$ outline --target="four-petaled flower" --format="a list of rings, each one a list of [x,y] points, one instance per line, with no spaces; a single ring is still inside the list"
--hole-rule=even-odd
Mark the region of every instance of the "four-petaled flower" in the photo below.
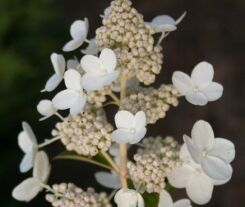
[[[180,159],[182,163],[182,165],[178,167],[174,168],[168,177],[168,180],[171,185],[176,188],[186,188],[186,191],[189,198],[194,202],[200,205],[201,205],[205,204],[209,202],[212,196],[213,190],[214,185],[220,185],[224,184],[229,181],[229,179],[221,181],[216,180],[211,178],[205,174],[200,165],[194,162],[186,146],[186,144],[183,144],[180,151]]]
[[[165,190],[163,190],[160,192],[159,201],[158,207],[192,207],[191,203],[189,199],[182,199],[175,202],[173,202],[172,198],[169,193]]]
[[[184,140],[186,144],[191,156],[196,163],[200,164],[204,172],[210,177],[217,180],[227,180],[231,178],[232,174],[232,169],[230,164],[233,160],[235,156],[235,151],[234,144],[230,141],[226,139],[222,138],[215,138],[213,130],[209,123],[205,121],[201,120],[196,122],[192,129],[191,135],[192,139],[184,134]]]
[[[49,161],[47,155],[44,151],[41,151],[37,153],[33,170],[33,176],[25,180],[15,187],[12,193],[12,195],[16,200],[28,202],[32,200],[39,192],[43,190],[43,184],[44,186],[47,182],[50,172],[50,166]]]
[[[161,15],[156,17],[152,20],[150,24],[153,28],[156,34],[157,33],[165,33],[175,31],[177,29],[177,25],[181,22],[186,15],[186,12],[185,12],[176,20],[175,20],[171,17],[167,15]]]
[[[191,103],[195,105],[201,105],[199,106],[205,105],[210,101],[215,101],[219,99],[222,95],[223,91],[223,86],[220,84],[212,81],[213,79],[214,73],[213,66],[210,64],[206,62],[201,62],[194,68],[192,72],[191,77],[184,73],[180,71],[175,71],[172,77],[172,81],[176,89]]]
[[[123,188],[116,193],[114,200],[118,207],[144,207],[144,201],[142,196],[136,191],[131,189]]]
[[[73,69],[69,69],[69,70],[65,72],[64,78],[66,87],[67,89],[64,90],[60,92],[54,97],[52,101],[55,107],[56,108],[61,110],[70,109],[70,113],[73,117],[74,116],[81,112],[83,109],[86,103],[86,95],[83,90],[81,76],[79,72]]]
[[[19,146],[25,154],[20,164],[20,171],[23,173],[29,171],[33,166],[34,161],[37,153],[38,151],[38,145],[36,137],[32,130],[30,126],[27,122],[22,122],[22,125],[23,131],[20,132],[18,136],[18,144]]]
[[[110,49],[104,48],[106,49],[103,49],[99,57],[99,58],[95,56],[91,55],[85,55],[81,60],[81,65],[85,73],[82,78],[84,89],[88,91],[92,91],[101,89],[103,86],[110,85],[112,82],[116,80],[119,74],[119,72],[115,70],[116,68],[117,63],[117,59],[115,53]]]
[[[127,143],[134,144],[138,143],[141,139],[143,139],[145,135],[147,130],[146,129],[147,122],[146,121],[146,116],[144,112],[142,111],[137,112],[134,116],[131,112],[125,111],[119,111],[115,116],[115,123],[117,128],[116,130],[112,132],[112,140],[118,143]]]
[[[64,48],[63,46],[63,51],[68,52],[72,51],[78,48],[83,44],[87,37],[88,33],[89,25],[88,20],[86,17],[83,22],[83,20],[77,20],[74,22],[72,24],[70,28],[70,34],[72,38],[72,40],[65,44]]]
[[[64,74],[65,70],[66,64],[64,57],[65,56],[56,53],[52,53],[50,58],[55,72],[55,74],[50,77],[46,83],[45,88],[41,91],[43,92],[48,91],[46,92],[50,92],[52,91],[60,84],[63,79]]]

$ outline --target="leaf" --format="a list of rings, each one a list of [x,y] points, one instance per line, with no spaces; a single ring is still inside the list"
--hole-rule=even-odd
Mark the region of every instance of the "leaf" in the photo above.
[[[102,153],[98,153],[96,156],[92,157],[88,157],[81,155],[78,154],[74,152],[65,151],[55,157],[54,160],[62,159],[66,159],[75,160],[81,161],[89,163],[94,164],[101,167],[105,168],[109,170],[112,170],[112,168],[108,161],[106,159],[103,155]]]
[[[142,196],[143,196],[145,203],[145,207],[158,207],[159,199],[159,194],[157,193],[149,193],[145,192]]]

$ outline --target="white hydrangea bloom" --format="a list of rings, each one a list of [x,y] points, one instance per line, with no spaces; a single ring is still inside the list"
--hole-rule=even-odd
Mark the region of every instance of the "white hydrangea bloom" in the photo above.
[[[144,201],[142,196],[136,191],[131,189],[123,188],[124,189],[120,189],[116,194],[114,198],[114,200],[118,207],[144,207]]]
[[[175,202],[174,203],[171,196],[166,190],[162,190],[160,194],[158,207],[192,207],[191,203],[189,199],[182,199]]]
[[[180,71],[175,71],[172,77],[172,81],[175,87],[187,100],[189,102],[195,105],[199,105],[201,106],[205,105],[210,101],[215,101],[219,99],[222,95],[223,93],[223,87],[221,84],[214,82],[213,81],[214,72],[213,67],[210,63],[205,62],[201,62],[194,68],[190,76]]]
[[[88,91],[92,91],[101,89],[104,86],[109,85],[114,81],[116,80],[119,74],[120,73],[114,69],[116,69],[117,61],[115,53],[110,49],[104,48],[106,49],[103,49],[99,57],[99,58],[95,56],[91,55],[85,55],[81,60],[81,65],[85,73],[82,78],[84,88]]]
[[[40,120],[41,121],[46,119],[56,114],[57,113],[57,109],[54,106],[52,102],[53,101],[47,100],[42,100],[38,103],[37,108],[38,112],[43,116]]]
[[[21,149],[25,154],[20,164],[20,171],[23,173],[29,171],[33,166],[34,161],[38,150],[38,145],[36,137],[32,130],[30,126],[27,122],[22,122],[22,125],[23,131],[19,133],[18,138],[18,144]]]
[[[112,132],[112,140],[118,143],[127,143],[134,144],[138,143],[141,139],[143,139],[145,135],[147,130],[146,129],[147,122],[146,121],[146,116],[144,112],[142,111],[137,112],[134,116],[131,112],[122,110],[122,111],[117,112],[115,116],[115,123],[117,128],[116,130]]]
[[[229,181],[229,179],[221,181],[215,180],[207,176],[204,172],[199,164],[195,163],[190,155],[188,150],[186,146],[186,144],[185,144],[181,147],[180,154],[180,158],[183,164],[177,168],[173,169],[168,178],[169,183],[176,188],[186,188],[186,190],[187,194],[192,201],[200,205],[203,205],[209,202],[212,196],[213,190],[213,186],[216,185],[220,185],[224,184]]]
[[[157,33],[165,33],[175,31],[177,29],[177,25],[183,20],[186,15],[186,12],[185,12],[176,20],[175,20],[171,17],[167,15],[161,15],[156,17],[152,20],[150,24],[153,28],[156,34]]]
[[[70,70],[66,71],[64,77],[65,81],[66,89],[60,92],[54,97],[52,101],[55,107],[56,108],[61,110],[70,109],[70,113],[73,117],[74,116],[80,113],[83,109],[86,103],[86,95],[83,90],[82,84],[82,80],[81,76],[79,72],[73,69],[68,69]]]
[[[12,195],[16,200],[28,202],[32,200],[43,188],[44,187],[41,186],[46,184],[50,173],[50,166],[47,154],[43,151],[37,153],[33,170],[33,176],[25,180],[15,187],[12,193]]]
[[[86,39],[88,34],[89,26],[88,19],[86,18],[83,20],[77,20],[74,22],[72,24],[70,28],[70,34],[72,38],[72,40],[65,44],[64,48],[63,46],[63,51],[68,52],[72,51],[78,48],[83,44]]]
[[[97,45],[96,42],[95,38],[93,39],[91,39],[88,46],[83,50],[81,50],[82,53],[86,55],[97,55],[99,53],[100,49]]]
[[[210,177],[217,180],[226,180],[231,178],[232,174],[232,168],[230,164],[235,157],[235,149],[234,144],[230,141],[226,139],[222,138],[215,138],[213,130],[209,123],[205,121],[201,120],[195,123],[192,129],[191,135],[192,139],[185,135],[184,140],[191,155],[193,159],[196,163],[200,164],[204,172]]]
[[[54,90],[60,84],[63,79],[63,76],[65,71],[66,63],[63,55],[58,54],[56,53],[52,53],[50,58],[55,72],[55,74],[50,77],[46,83],[45,88],[41,91],[43,92],[48,91],[46,92],[50,92]]]

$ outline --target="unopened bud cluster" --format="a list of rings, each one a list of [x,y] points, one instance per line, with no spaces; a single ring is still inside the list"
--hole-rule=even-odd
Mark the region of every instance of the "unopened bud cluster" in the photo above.
[[[88,103],[89,103],[94,106],[98,108],[102,107],[104,102],[106,101],[106,95],[108,95],[111,91],[110,87],[106,86],[101,89],[97,91],[92,91],[87,93],[87,99]]]
[[[160,193],[164,189],[166,184],[165,179],[169,174],[175,166],[176,167],[179,163],[179,146],[177,142],[171,137],[167,137],[164,139],[160,137],[152,137],[144,139],[143,144],[143,148],[138,150],[137,154],[134,155],[134,159],[135,163],[131,162],[128,162],[128,168],[130,177],[133,181],[136,186],[139,185],[142,187],[140,189],[149,193],[155,192]]]
[[[142,15],[138,13],[135,9],[131,7],[132,2],[129,0],[116,0],[111,3],[110,11],[107,17],[103,19],[103,26],[96,30],[96,42],[99,47],[105,47],[114,49],[118,59],[118,69],[122,72],[120,73],[129,77],[136,76],[140,82],[142,82],[147,85],[152,84],[155,80],[155,76],[160,73],[161,69],[163,56],[161,52],[162,49],[161,46],[155,46],[153,36],[154,32],[152,28],[149,24],[145,23]]]
[[[105,114],[102,109],[97,110],[91,108],[87,108],[84,112],[80,114],[75,117],[70,117],[66,118],[63,122],[57,123],[56,129],[52,131],[53,136],[57,136],[60,137],[62,142],[66,147],[68,151],[74,151],[80,154],[87,156],[94,156],[100,151],[107,151],[111,145],[111,138],[110,133],[113,129],[111,125],[107,122]]]
[[[107,193],[96,193],[93,188],[88,188],[87,191],[84,191],[80,188],[71,183],[67,184],[65,183],[61,183],[63,184],[57,184],[52,187],[55,193],[56,191],[58,195],[51,194],[47,194],[46,196],[46,200],[51,203],[52,207],[112,207],[106,194]]]
[[[157,89],[155,89],[151,87],[150,88],[146,88],[140,87],[134,92],[133,92],[127,97],[122,101],[121,109],[127,110],[133,112],[131,113],[135,113],[141,110],[145,112],[147,118],[147,122],[150,124],[154,124],[158,120],[165,117],[166,116],[166,112],[169,110],[170,106],[175,106],[175,108],[178,104],[178,100],[179,94],[175,88],[171,85],[162,85]]]

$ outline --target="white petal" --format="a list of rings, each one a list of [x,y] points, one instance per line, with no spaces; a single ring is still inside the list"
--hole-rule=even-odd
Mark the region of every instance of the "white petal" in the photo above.
[[[216,138],[215,140],[214,138],[214,142],[213,146],[208,153],[210,155],[215,156],[223,160],[228,163],[232,162],[234,160],[235,156],[235,148],[234,144],[230,141],[226,139],[222,138]]]
[[[88,73],[87,73],[83,75],[82,80],[83,88],[87,91],[91,91],[100,90],[103,86],[103,79],[98,76],[92,75]]]
[[[201,164],[203,170],[207,175],[213,179],[218,180],[225,180],[230,179],[230,178],[232,175],[232,171],[228,164],[226,163],[222,160],[216,157],[212,156],[208,156],[204,158],[206,159],[202,159]]]
[[[135,144],[141,141],[145,136],[147,131],[145,127],[141,128],[139,128],[137,129],[135,134],[133,136],[132,140],[129,141],[130,144]]]
[[[133,123],[134,128],[137,128],[135,129],[145,127],[147,125],[145,112],[141,111],[140,111],[136,113],[135,116],[134,121],[134,125]]]
[[[133,134],[127,131],[120,129],[116,129],[118,130],[113,131],[111,135],[112,139],[112,141],[113,141],[119,144],[122,144],[131,142],[133,140],[134,136]]]
[[[81,60],[81,65],[83,69],[86,73],[88,73],[92,75],[100,75],[104,68],[104,67],[101,61],[98,57],[91,55],[85,55]]]
[[[203,93],[199,92],[197,93],[190,93],[186,95],[186,100],[189,102],[194,105],[203,106],[207,104],[208,102],[207,98]]]
[[[208,122],[202,120],[198,120],[194,125],[191,132],[191,136],[194,144],[200,150],[208,150],[212,148],[213,147],[214,139],[214,134],[213,130],[211,126]]]
[[[35,135],[32,129],[28,123],[26,122],[22,122],[22,126],[24,130],[28,135],[33,144],[33,145],[37,145],[37,140]]]
[[[96,177],[97,182],[103,186],[108,187],[106,188],[119,189],[120,187],[120,180],[118,175],[117,174],[113,174],[108,172],[98,172],[96,173],[95,174],[95,179]]]
[[[42,189],[40,186],[39,182],[35,179],[33,178],[29,178],[25,180],[13,189],[12,195],[16,200],[28,202],[32,200]]]
[[[206,62],[202,62],[195,66],[195,67],[192,72],[191,76],[191,80],[197,85],[200,86],[208,84],[212,82],[214,74],[213,66],[210,63]]]
[[[45,87],[43,91],[51,92],[52,91],[57,88],[57,87],[60,83],[62,81],[63,77],[60,77],[56,74],[55,74],[51,76],[46,83]]]
[[[33,144],[32,140],[29,136],[26,131],[23,131],[19,133],[18,138],[18,144],[22,151],[26,153],[31,152],[33,148]]]
[[[169,193],[165,190],[162,190],[160,193],[159,198],[159,202],[158,207],[173,207],[173,202],[172,198]]]
[[[54,97],[52,101],[54,106],[58,109],[63,110],[70,108],[75,102],[77,100],[78,94],[73,91],[74,90],[65,89],[67,90],[64,90],[60,92]]]
[[[190,166],[186,164],[183,164],[182,166],[175,168],[172,171],[168,177],[167,177],[169,182],[173,187],[178,188],[182,188],[186,187],[187,183],[189,179],[192,175],[194,173],[194,169]]]
[[[76,100],[73,104],[70,109],[70,113],[72,116],[76,116],[77,115],[81,112],[82,112],[84,107],[86,103],[86,96],[84,95],[82,96],[78,96]]]
[[[184,135],[183,138],[187,148],[192,158],[196,163],[200,163],[201,161],[201,157],[200,152],[195,146],[193,142],[188,136]]]
[[[210,178],[208,178],[205,174],[201,173],[194,173],[189,179],[186,188],[187,194],[192,201],[200,205],[201,205],[205,204],[209,202],[212,196],[213,189],[213,185]]]
[[[214,82],[211,83],[206,87],[202,89],[202,93],[204,93],[208,100],[209,101],[215,101],[219,99],[223,94],[223,86],[221,84]]]
[[[67,61],[67,68],[69,69],[73,69],[78,70],[78,69],[80,66],[80,64],[78,60],[76,59],[71,59]]]
[[[115,194],[114,200],[118,207],[144,207],[144,201],[142,197],[137,191],[125,188],[124,188],[120,190]],[[128,202],[125,202],[126,201]]]
[[[43,183],[46,183],[51,170],[48,157],[46,153],[43,151],[41,151],[37,153],[34,166],[33,169],[33,177]]]
[[[37,106],[37,109],[40,114],[47,117],[49,116],[53,116],[51,115],[55,114],[56,110],[53,105],[53,103],[49,100],[41,100]]]
[[[185,17],[187,13],[186,11],[176,20],[175,24],[176,23],[177,26]]]
[[[192,160],[191,156],[189,152],[185,143],[184,143],[181,147],[179,154],[180,159],[183,161],[188,161]]]
[[[114,71],[116,67],[117,63],[117,59],[115,54],[113,50],[105,48],[106,49],[103,49],[100,55],[100,59],[108,73],[110,73]]]
[[[141,194],[138,193],[137,196],[138,200],[137,205],[137,207],[144,207],[145,206],[143,196],[142,198]]]
[[[174,207],[192,207],[191,203],[189,199],[182,199],[177,201],[176,201],[173,206]]]
[[[99,49],[96,43],[96,40],[95,39],[91,39],[89,43],[89,44],[86,49],[80,51],[84,54],[89,55],[97,55],[99,51]]]
[[[131,112],[123,110],[122,111],[118,111],[115,116],[115,123],[117,127],[118,128],[127,129],[131,129],[133,126],[135,117],[134,116]]]
[[[63,55],[60,55],[56,53],[52,53],[50,58],[56,74],[61,78],[62,78],[65,71],[65,69],[66,65],[65,60]]]
[[[151,24],[155,31],[156,32],[169,32],[173,31],[177,29],[175,20],[171,17],[167,15],[161,15],[156,17],[152,20]]]
[[[105,86],[112,84],[112,82],[116,80],[117,79],[119,75],[119,71],[114,71],[114,72],[104,75],[100,77],[102,79],[104,87]]]
[[[26,154],[25,154],[20,164],[20,172],[23,173],[27,172],[28,171],[33,167],[34,157],[34,153],[30,152]]]
[[[226,180],[216,180],[212,179],[213,183],[213,184],[217,186],[222,185],[230,181],[231,177]],[[233,170],[230,164],[228,164],[228,168],[229,167],[231,172],[233,172]]]
[[[119,145],[115,143],[113,143],[110,148],[109,151],[109,152],[112,156],[117,157],[120,155]]]
[[[80,73],[76,70],[72,69],[68,69],[70,70],[66,71],[64,76],[65,84],[68,89],[77,90],[77,91],[82,90],[82,86],[81,77]]]
[[[183,95],[185,95],[192,90],[192,83],[190,77],[186,74],[180,71],[177,71],[173,73],[172,80],[174,87]]]
[[[87,37],[88,29],[88,20],[86,17],[84,21],[80,20],[76,20],[76,21],[72,23],[70,30],[70,33],[73,39],[85,38]]]
[[[63,50],[63,51],[68,52],[70,52],[77,49],[78,48],[84,43],[85,39],[86,38],[81,38],[79,39],[75,39],[70,41],[64,45]]]

